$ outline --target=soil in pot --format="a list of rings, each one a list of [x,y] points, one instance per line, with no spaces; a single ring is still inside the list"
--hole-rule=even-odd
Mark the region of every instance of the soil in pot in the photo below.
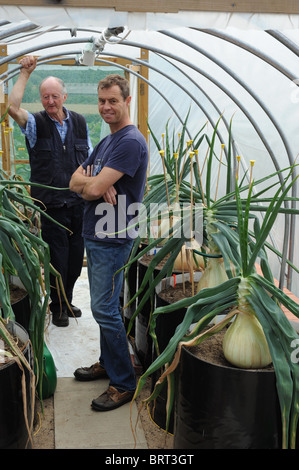
[[[166,314],[162,314],[157,317],[156,324],[156,332],[160,353],[164,350],[174,333],[176,328],[182,321],[186,312],[186,308],[167,313]],[[162,290],[156,294],[156,307],[167,306],[187,297],[192,297],[192,285],[188,280],[184,284],[176,282],[175,287],[170,286]]]
[[[267,369],[254,370],[233,368],[226,360],[222,352],[223,329],[222,333],[216,334],[198,346],[190,348],[182,348],[180,363],[176,376],[177,387],[176,398],[174,448],[203,449],[281,449],[281,417],[276,387],[274,370],[270,365]]]
[[[152,361],[153,348],[151,336],[149,334],[149,322],[151,313],[156,306],[155,301],[155,297],[154,295],[146,301],[140,312],[137,316],[135,322],[135,351],[144,369],[148,368]],[[156,254],[149,252],[143,256],[138,261],[137,290],[139,289],[146,273],[146,271]],[[170,256],[168,254],[155,268],[152,275],[152,280],[156,277],[164,266]],[[176,296],[189,296],[189,293],[180,293],[176,288],[173,297],[170,303],[176,302]],[[144,295],[142,292],[137,301],[140,303]],[[173,271],[173,275],[181,275],[181,271]],[[144,292],[148,289],[145,287]]]

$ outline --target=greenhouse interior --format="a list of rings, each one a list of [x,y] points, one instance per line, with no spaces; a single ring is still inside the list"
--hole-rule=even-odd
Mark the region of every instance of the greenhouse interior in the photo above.
[[[100,449],[105,463],[124,463],[124,455],[137,459],[151,451],[178,459],[191,449],[188,463],[194,463],[200,449],[298,448],[299,370],[299,204],[298,185],[299,129],[299,8],[294,1],[187,1],[182,5],[173,0],[158,2],[74,0],[0,0],[1,211],[0,252],[2,270],[0,284],[0,449]],[[124,267],[121,311],[137,385],[131,402],[103,414],[92,411],[90,402],[110,384],[108,378],[81,382],[73,379],[75,369],[97,362],[100,350],[99,329],[92,315],[86,255],[74,291],[73,303],[83,312],[81,318],[70,318],[67,328],[59,328],[50,321],[49,300],[51,262],[39,223],[40,213],[30,195],[30,162],[23,131],[9,114],[9,96],[20,74],[20,60],[28,55],[37,58],[37,66],[28,80],[21,106],[30,113],[42,111],[38,84],[49,75],[63,79],[67,93],[66,108],[85,116],[93,148],[113,131],[98,113],[98,82],[109,74],[118,74],[130,81],[130,120],[145,138],[149,155],[142,206],[146,212],[144,231],[137,231],[129,261]],[[13,277],[19,280],[29,300],[29,328],[21,323],[6,291]],[[208,370],[207,352],[195,360],[197,349],[206,347],[216,351],[212,339],[219,335],[222,363]],[[177,291],[181,285],[184,294],[171,302],[159,298],[166,288]],[[182,208],[187,211],[191,237],[175,228],[182,223]],[[13,336],[16,327],[20,329],[21,350]],[[132,449],[130,454],[121,454],[122,449]],[[9,371],[13,366],[16,379]]]

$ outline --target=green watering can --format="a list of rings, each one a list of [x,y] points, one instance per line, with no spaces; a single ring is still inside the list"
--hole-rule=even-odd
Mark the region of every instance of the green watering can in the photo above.
[[[56,389],[57,383],[57,377],[55,364],[52,356],[46,344],[44,342],[43,360],[43,364],[44,368],[42,386],[42,399],[48,398],[53,395]]]

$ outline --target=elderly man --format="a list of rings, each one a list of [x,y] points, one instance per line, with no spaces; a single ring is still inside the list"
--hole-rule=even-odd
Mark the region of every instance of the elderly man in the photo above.
[[[85,118],[81,115],[67,110],[64,106],[67,97],[67,93],[63,81],[55,77],[47,77],[40,85],[40,98],[44,111],[32,114],[20,107],[26,86],[31,74],[36,69],[37,59],[32,56],[26,56],[19,61],[22,67],[18,78],[9,96],[9,114],[21,128],[26,138],[26,143],[29,155],[31,172],[31,182],[38,183],[55,188],[68,188],[71,176],[76,169],[87,157],[92,152],[92,147]],[[82,236],[82,223],[84,202],[82,198],[68,189],[64,191],[44,188],[33,185],[31,189],[31,195],[47,214],[66,228],[54,223],[44,216],[41,217],[42,238],[49,244],[52,265],[61,275],[67,299],[72,309],[71,313],[62,295],[56,290],[54,277],[51,278],[51,300],[50,309],[52,313],[52,322],[57,326],[68,326],[70,315],[81,316],[81,310],[72,305],[73,289],[82,269],[84,250],[84,242]]]

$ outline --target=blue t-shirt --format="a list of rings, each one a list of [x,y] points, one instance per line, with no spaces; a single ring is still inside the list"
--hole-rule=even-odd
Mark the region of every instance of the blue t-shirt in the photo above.
[[[138,129],[133,125],[128,125],[117,132],[109,135],[102,140],[95,148],[92,153],[82,166],[85,170],[88,165],[93,165],[93,176],[97,175],[105,166],[125,173],[114,185],[117,192],[117,204],[114,206],[105,202],[103,198],[93,201],[85,201],[85,208],[83,226],[83,237],[94,240],[100,240],[119,243],[123,243],[135,238],[138,234],[138,226],[135,227],[137,220],[139,208],[143,198],[146,179],[146,174],[148,162],[148,149],[146,141],[144,137]]]

